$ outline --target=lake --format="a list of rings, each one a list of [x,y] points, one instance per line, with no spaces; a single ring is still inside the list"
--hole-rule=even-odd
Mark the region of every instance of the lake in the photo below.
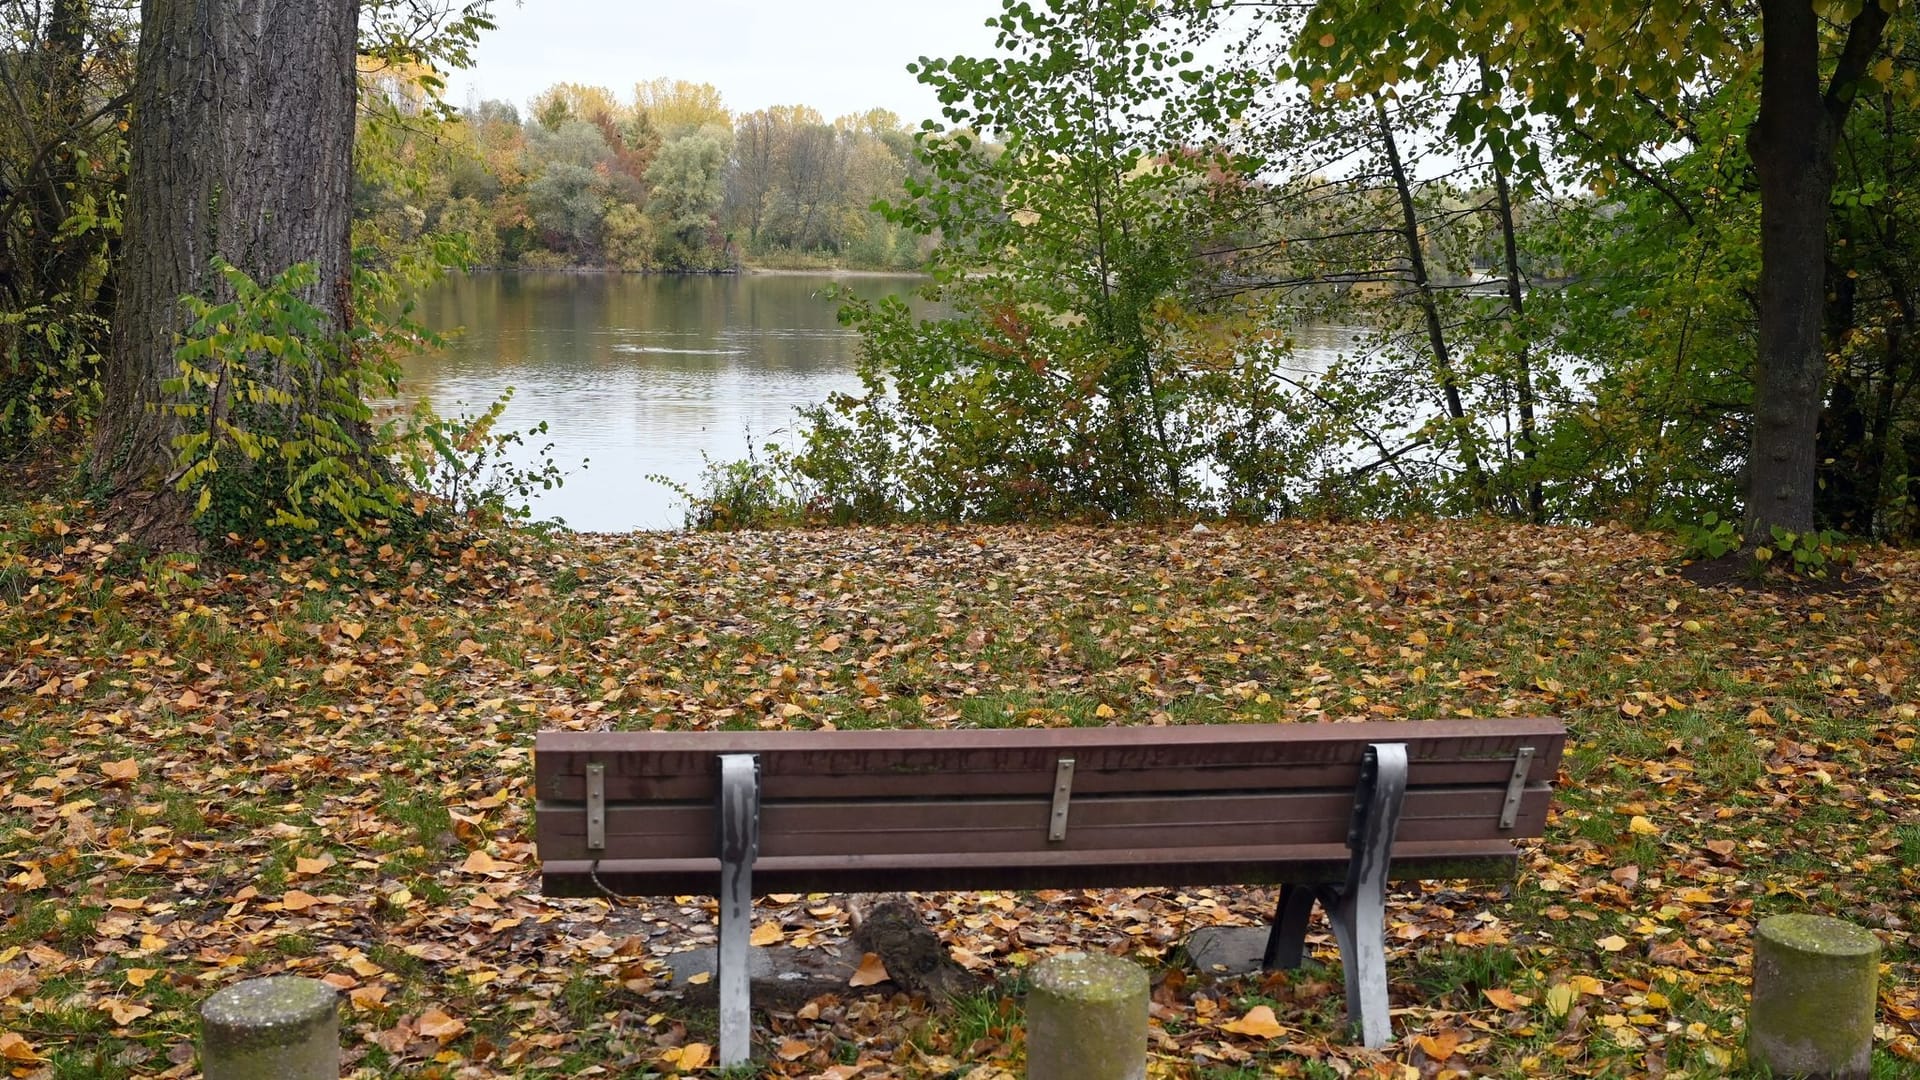
[[[744,458],[750,442],[791,441],[795,407],[824,401],[831,393],[860,389],[854,370],[856,336],[837,324],[836,304],[823,296],[830,284],[849,286],[864,296],[909,295],[926,281],[912,276],[754,274],[707,276],[545,273],[484,273],[447,279],[421,298],[418,317],[429,328],[460,331],[444,353],[414,358],[405,365],[403,392],[409,400],[425,397],[444,415],[481,410],[511,386],[515,392],[503,422],[514,430],[545,420],[549,433],[529,445],[553,444],[552,459],[570,473],[561,489],[540,494],[533,510],[582,531],[677,528],[682,524],[681,498],[652,475],[695,489],[707,457],[717,462]]]
[[[532,506],[537,517],[558,518],[580,532],[681,528],[684,508],[679,495],[653,475],[697,491],[705,461],[735,461],[769,440],[792,444],[797,406],[823,402],[834,392],[857,391],[855,335],[839,326],[825,289],[837,283],[869,296],[911,296],[926,279],[894,275],[762,274],[699,276],[502,272],[451,277],[422,296],[418,316],[429,328],[458,332],[444,353],[413,358],[405,365],[403,394],[409,401],[424,397],[443,415],[481,411],[509,387],[515,391],[502,423],[520,431],[544,419],[550,431],[520,450],[523,461],[549,441],[553,460],[569,473],[562,488],[540,494]],[[1349,333],[1336,327],[1308,327],[1300,336],[1301,355],[1335,352]]]

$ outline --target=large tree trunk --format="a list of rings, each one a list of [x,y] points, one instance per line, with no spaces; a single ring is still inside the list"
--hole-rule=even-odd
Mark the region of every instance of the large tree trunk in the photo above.
[[[1762,81],[1759,113],[1748,141],[1759,182],[1762,236],[1758,354],[1754,374],[1754,413],[1747,482],[1745,533],[1750,547],[1770,543],[1773,526],[1800,533],[1813,527],[1816,471],[1816,434],[1823,402],[1826,360],[1821,333],[1824,309],[1828,211],[1835,175],[1835,143],[1867,64],[1880,41],[1888,17],[1885,9],[1870,0],[1854,20],[1826,92],[1821,87],[1820,24],[1811,0],[1762,0]]]
[[[337,331],[348,326],[350,295],[350,205],[354,127],[357,0],[143,0],[131,143],[130,180],[114,337],[93,453],[93,470],[121,502],[141,503],[130,523],[166,529],[184,520],[184,500],[165,490],[181,420],[159,406],[168,401],[160,383],[176,373],[175,352],[189,327],[182,296],[222,298],[225,289],[209,266],[217,254],[259,281],[272,278],[297,262],[314,263],[318,279],[305,299],[329,314]]]

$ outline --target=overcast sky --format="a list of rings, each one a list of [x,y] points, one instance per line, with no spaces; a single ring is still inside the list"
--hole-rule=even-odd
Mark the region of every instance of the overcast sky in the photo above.
[[[496,30],[482,36],[474,68],[454,74],[449,96],[455,106],[490,97],[522,105],[547,86],[562,81],[604,86],[629,101],[635,81],[664,76],[714,84],[735,114],[775,105],[812,105],[828,118],[877,107],[892,109],[911,125],[938,114],[938,100],[903,69],[920,56],[981,55],[992,51],[993,35],[982,24],[1001,10],[999,0],[835,0],[823,4],[789,0],[495,0]]]

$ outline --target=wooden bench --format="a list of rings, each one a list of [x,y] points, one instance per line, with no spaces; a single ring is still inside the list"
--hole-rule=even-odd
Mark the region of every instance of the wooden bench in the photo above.
[[[1557,719],[1125,728],[759,732],[540,732],[536,745],[537,838],[547,896],[719,895],[720,1063],[734,1065],[750,1056],[747,950],[753,891],[798,893],[1259,884],[1283,885],[1265,956],[1268,968],[1299,966],[1311,910],[1317,901],[1329,916],[1344,964],[1348,1017],[1371,1048],[1389,1041],[1384,898],[1388,880],[1510,878],[1518,860],[1511,840],[1542,835],[1565,734]]]

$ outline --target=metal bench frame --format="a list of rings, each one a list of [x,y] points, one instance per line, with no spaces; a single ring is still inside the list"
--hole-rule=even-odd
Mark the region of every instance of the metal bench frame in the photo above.
[[[1344,880],[1328,880],[1303,865],[1289,882],[1286,870],[1275,870],[1282,887],[1262,963],[1267,970],[1297,968],[1302,963],[1311,912],[1317,903],[1328,916],[1342,960],[1349,1020],[1363,1045],[1377,1049],[1391,1040],[1385,946],[1385,899],[1408,782],[1409,756],[1406,742],[1365,742],[1345,840]],[[762,775],[760,754],[747,752],[717,753],[718,779],[715,813],[719,911],[718,944],[719,1063],[726,1068],[751,1058],[749,955],[755,861],[760,857]],[[584,766],[584,853],[590,860],[585,872],[600,893],[615,894],[603,881],[601,855],[607,850],[608,810],[605,763]],[[1062,755],[1054,765],[1052,794],[1045,825],[1050,846],[1067,837],[1076,760]],[[1511,836],[1535,760],[1536,746],[1518,746],[1498,817],[1498,829]],[[576,880],[580,864],[562,859],[559,871],[550,862],[546,869],[563,883]],[[543,832],[550,814],[566,814],[568,804],[541,803]],[[1376,729],[1401,730],[1404,725],[1370,725]],[[1558,741],[1542,749],[1557,756]],[[1487,858],[1484,842],[1476,854]]]

